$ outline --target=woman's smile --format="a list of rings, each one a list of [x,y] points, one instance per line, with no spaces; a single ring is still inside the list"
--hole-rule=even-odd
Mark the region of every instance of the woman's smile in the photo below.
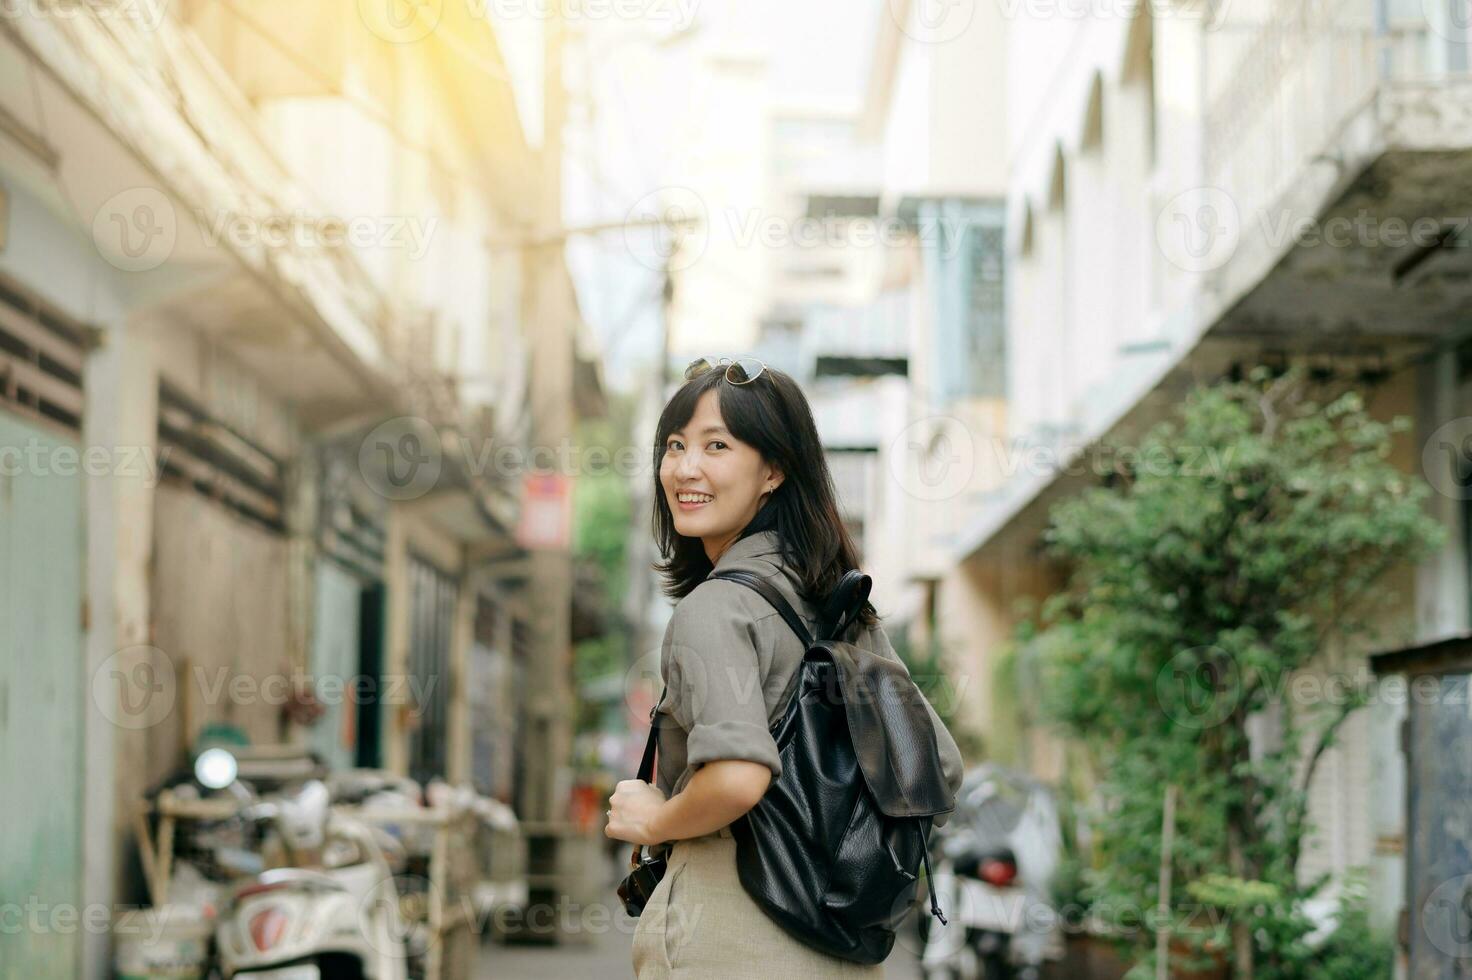
[[[694,491],[680,491],[677,495],[677,503],[680,511],[694,511],[713,501],[713,495]]]

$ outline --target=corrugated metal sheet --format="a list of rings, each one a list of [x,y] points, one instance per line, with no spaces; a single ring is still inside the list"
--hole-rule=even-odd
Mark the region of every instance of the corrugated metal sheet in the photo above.
[[[67,980],[78,975],[78,929],[61,930],[52,912],[79,908],[82,708],[89,688],[83,669],[82,600],[83,548],[83,478],[58,474],[66,467],[57,450],[77,451],[73,441],[0,410],[0,621],[0,901],[18,904],[24,914],[20,930],[0,940],[0,976]],[[36,454],[16,457],[13,451],[33,448]],[[36,915],[24,911],[27,904],[39,909]]]
[[[139,734],[144,744],[130,743],[130,751],[141,753],[136,765],[127,767],[140,780],[137,790],[186,761],[186,751],[205,723],[220,722],[239,725],[254,743],[279,742],[286,685],[294,672],[288,643],[287,596],[287,541],[191,488],[166,482],[155,490],[154,564],[152,605],[156,645],[175,670],[179,696],[171,714]]]
[[[1408,735],[1409,761],[1409,877],[1407,902],[1411,917],[1409,980],[1450,980],[1467,977],[1472,963],[1472,686],[1467,673],[1440,675],[1435,698],[1411,698]]]

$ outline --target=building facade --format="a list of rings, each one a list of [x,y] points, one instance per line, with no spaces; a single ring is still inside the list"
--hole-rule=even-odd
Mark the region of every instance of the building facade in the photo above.
[[[0,866],[8,897],[103,911],[141,901],[131,827],[142,793],[184,763],[202,734],[226,727],[253,741],[307,744],[336,766],[380,765],[419,777],[465,782],[553,820],[560,769],[546,760],[528,767],[524,732],[555,748],[565,712],[566,628],[572,593],[565,537],[524,519],[526,487],[579,410],[570,379],[579,360],[597,377],[559,251],[518,245],[545,217],[545,160],[520,105],[493,26],[462,5],[431,26],[307,13],[294,4],[36,5],[5,19],[0,38],[0,422],[7,491],[0,513],[0,580],[4,843]],[[6,976],[107,976],[112,968],[106,930],[27,930],[7,942],[0,969]],[[526,664],[552,663],[520,698],[505,695]]]
[[[1018,601],[1042,599],[1061,583],[1038,547],[1050,506],[1091,483],[1086,448],[1102,439],[1127,443],[1168,413],[1190,387],[1260,364],[1299,364],[1361,385],[1376,417],[1410,416],[1418,431],[1397,445],[1396,463],[1438,488],[1432,508],[1450,532],[1445,552],[1421,567],[1388,574],[1385,586],[1411,599],[1384,630],[1408,643],[1440,640],[1467,630],[1466,519],[1442,469],[1462,463],[1421,454],[1435,432],[1465,416],[1460,367],[1468,256],[1458,217],[1467,207],[1467,31],[1448,5],[1185,4],[1094,7],[1081,17],[1024,5],[1007,24],[1007,227],[1006,446],[1019,460],[958,535],[948,608],[971,611],[960,669],[993,678],[1018,619]],[[1400,732],[1407,708],[1383,700],[1352,715],[1312,781],[1310,818],[1316,828],[1300,870],[1304,876],[1369,869],[1375,928],[1402,937],[1401,969],[1416,977],[1449,976],[1450,962],[1422,928],[1429,898],[1456,871],[1445,837],[1423,838],[1406,817],[1418,792],[1440,792],[1409,783]],[[995,687],[980,712],[992,743],[1041,777],[1060,778],[1066,747],[1019,721],[1014,691]],[[1351,650],[1310,672],[1363,671],[1370,650]]]

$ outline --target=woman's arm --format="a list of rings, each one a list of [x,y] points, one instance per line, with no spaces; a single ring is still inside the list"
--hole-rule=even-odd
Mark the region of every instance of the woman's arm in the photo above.
[[[743,815],[760,801],[770,784],[772,773],[766,765],[742,760],[713,760],[696,770],[680,793],[667,800],[659,789],[641,780],[625,780],[618,783],[612,796],[606,836],[636,844],[646,845],[701,836],[719,830]]]
[[[697,837],[723,828],[755,806],[781,771],[780,755],[770,731],[763,684],[767,674],[755,623],[769,610],[761,598],[739,583],[711,580],[701,584],[675,606],[661,653],[672,720],[687,733],[686,764],[695,770],[683,787],[668,801],[659,788],[635,779],[619,782],[612,798],[607,836],[642,844]]]

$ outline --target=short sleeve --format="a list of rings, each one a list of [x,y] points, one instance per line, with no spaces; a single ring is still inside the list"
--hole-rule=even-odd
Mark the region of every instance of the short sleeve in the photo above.
[[[776,779],[783,771],[776,744],[769,731],[763,687],[767,665],[758,648],[755,615],[745,600],[745,587],[734,583],[710,582],[703,583],[678,603],[671,620],[664,653],[667,665],[666,679],[673,699],[671,713],[687,734],[687,764],[693,767],[717,760],[743,760],[766,765]]]

